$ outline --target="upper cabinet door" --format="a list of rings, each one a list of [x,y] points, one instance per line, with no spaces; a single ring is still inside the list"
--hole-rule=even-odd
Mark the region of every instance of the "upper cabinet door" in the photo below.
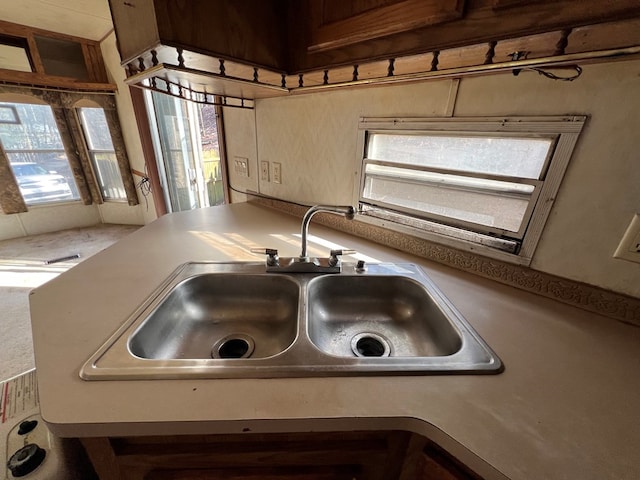
[[[336,48],[433,25],[462,18],[465,0],[356,0],[348,2],[341,0],[318,0],[310,3],[311,26],[309,52],[314,52]]]

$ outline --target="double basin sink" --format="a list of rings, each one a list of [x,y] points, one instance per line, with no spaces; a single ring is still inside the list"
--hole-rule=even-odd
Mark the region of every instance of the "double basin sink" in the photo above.
[[[386,374],[499,373],[502,369],[501,361],[419,267],[412,264],[371,264],[362,270],[346,263],[336,275],[266,273],[264,263],[187,263],[178,268],[123,324],[82,367],[80,375],[85,380],[208,378],[254,378]]]

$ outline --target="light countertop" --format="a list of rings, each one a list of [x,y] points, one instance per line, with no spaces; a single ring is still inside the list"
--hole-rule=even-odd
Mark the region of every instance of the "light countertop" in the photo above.
[[[254,204],[236,204],[164,216],[31,293],[31,312],[42,416],[56,435],[71,437],[302,431],[330,431],[372,429],[407,429],[431,438],[486,478],[537,479],[640,479],[640,329],[616,321],[440,265],[311,223],[310,254],[326,254],[332,244],[355,249],[369,260],[418,263],[506,365],[503,373],[496,375],[393,376],[272,379],[82,381],[78,373],[82,365],[172,271],[187,261],[261,260],[248,249],[258,246],[277,248],[282,256],[298,256],[300,220]]]

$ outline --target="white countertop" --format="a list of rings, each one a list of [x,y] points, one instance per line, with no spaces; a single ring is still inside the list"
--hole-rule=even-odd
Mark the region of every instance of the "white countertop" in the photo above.
[[[299,219],[256,205],[238,204],[166,215],[31,293],[31,312],[42,416],[55,434],[71,437],[297,431],[329,431],[371,429],[406,429],[428,436],[487,478],[534,479],[639,479],[640,469],[640,329],[391,249],[311,223],[311,253],[325,253],[330,248],[319,243],[330,242],[380,261],[414,262],[420,265],[505,364],[505,371],[498,375],[401,376],[215,380],[82,381],[78,375],[81,366],[175,268],[188,261],[260,260],[248,250],[256,245],[278,248],[282,257],[299,255]]]

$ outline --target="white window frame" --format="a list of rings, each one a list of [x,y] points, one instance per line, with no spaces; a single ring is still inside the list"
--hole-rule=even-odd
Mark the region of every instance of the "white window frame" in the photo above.
[[[587,118],[583,114],[545,117],[393,118],[379,117],[361,118],[359,123],[353,204],[358,206],[358,220],[387,228],[467,251],[473,251],[492,258],[523,265],[530,264],[580,133]],[[541,180],[520,179],[524,183],[535,186],[533,197],[525,218],[529,218],[528,224],[524,222],[520,231],[506,235],[504,231],[488,227],[481,231],[469,229],[464,222],[428,214],[418,217],[395,206],[391,209],[385,209],[382,202],[363,201],[362,194],[365,181],[365,163],[380,164],[386,163],[367,159],[367,141],[371,133],[445,135],[491,135],[539,138],[553,138],[555,142],[546,161]],[[437,168],[427,168],[428,171],[438,172]],[[479,177],[492,178],[486,175],[475,175]]]

